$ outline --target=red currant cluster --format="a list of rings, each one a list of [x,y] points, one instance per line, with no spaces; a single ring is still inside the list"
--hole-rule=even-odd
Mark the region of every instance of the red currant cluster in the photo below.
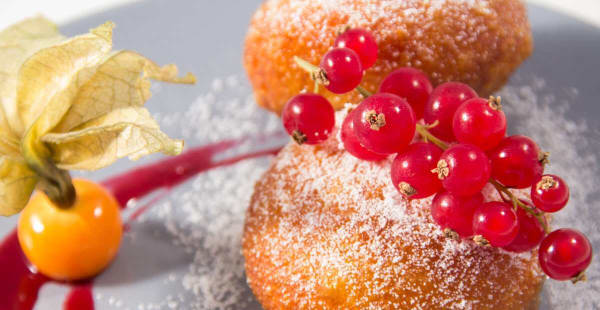
[[[333,129],[335,118],[334,111],[327,99],[318,94],[319,83],[337,95],[357,89],[365,98],[343,120],[340,136],[346,150],[355,157],[369,161],[382,160],[392,154],[396,155],[391,167],[392,183],[406,199],[417,199],[432,196],[431,213],[434,220],[444,231],[448,237],[473,239],[478,244],[499,247],[512,252],[524,252],[539,247],[539,262],[546,275],[558,280],[581,280],[591,261],[592,251],[589,240],[581,233],[572,229],[559,229],[547,234],[548,228],[546,212],[555,212],[565,207],[569,199],[568,185],[558,176],[543,173],[548,157],[531,138],[519,135],[506,137],[506,117],[503,111],[500,97],[480,98],[474,90],[467,85],[455,82],[444,83],[434,89],[427,76],[415,68],[401,68],[388,75],[381,84],[378,93],[371,95],[359,86],[365,70],[373,65],[377,57],[377,45],[371,33],[361,29],[349,29],[338,36],[333,49],[326,53],[318,67],[296,57],[296,62],[310,73],[315,81],[315,93],[306,93],[295,96],[284,107],[282,118],[286,130],[298,143],[317,144],[327,139]],[[488,182],[498,190],[501,201],[485,202],[481,192]],[[531,202],[518,198],[511,190],[531,188]],[[415,140],[415,131],[420,138]]]

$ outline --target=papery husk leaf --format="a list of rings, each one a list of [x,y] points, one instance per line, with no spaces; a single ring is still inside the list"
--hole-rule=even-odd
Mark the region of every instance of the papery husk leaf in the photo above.
[[[7,157],[0,157],[0,215],[5,216],[9,216],[17,213],[25,207],[35,186],[38,181],[36,174],[28,168],[28,167],[23,161],[16,161]]]
[[[55,24],[42,17],[38,17],[24,20],[5,29],[0,32],[0,106],[2,117],[0,121],[0,139],[17,139],[22,136],[26,128],[22,123],[17,110],[17,89],[18,73],[21,66],[31,55],[40,50],[64,40],[64,37],[59,33]]]
[[[4,127],[0,126],[0,156],[6,156],[15,160],[19,160],[23,158],[20,153],[20,143],[19,139],[15,136],[11,130],[6,117],[4,110],[0,108],[0,123],[6,126]]]
[[[69,181],[68,172],[59,169],[95,170],[111,164],[119,158],[128,157],[134,160],[151,153],[160,152],[170,155],[180,154],[184,145],[182,141],[169,138],[159,127],[157,123],[143,106],[150,97],[150,79],[174,83],[195,83],[194,75],[178,77],[175,65],[159,66],[143,56],[131,51],[111,52],[113,23],[108,22],[92,30],[87,34],[66,39],[58,33],[56,26],[44,18],[39,17],[23,21],[0,32],[0,199],[0,215],[11,215],[23,209],[37,181],[43,181],[47,184],[64,184],[49,181]],[[63,198],[61,188],[55,202]]]
[[[79,89],[78,94],[74,100],[71,108],[54,131],[59,132],[66,132],[90,120],[101,116],[113,110],[128,107],[142,106],[150,97],[150,79],[173,83],[183,83],[190,84],[195,82],[195,77],[190,74],[184,77],[178,77],[178,70],[173,64],[161,67],[143,56],[131,51],[119,51],[98,66],[93,76],[83,85]]]
[[[98,65],[110,51],[112,47],[112,30],[115,25],[109,22],[91,30],[89,34],[81,35],[41,50],[29,58],[21,67],[18,78],[17,93],[17,106],[23,124],[30,130],[26,139],[36,139],[50,130],[58,124],[71,105],[78,92],[78,86],[85,83],[78,79],[81,70]]]
[[[156,122],[144,107],[127,107],[112,111],[100,117],[90,121],[66,133],[51,133],[42,137],[42,141],[47,143],[53,154],[52,158],[59,168],[66,169],[93,170],[108,166],[118,159],[124,157],[128,157],[132,160],[136,160],[145,155],[157,152],[161,152],[168,155],[176,155],[182,152],[184,141],[172,139],[162,132]]]

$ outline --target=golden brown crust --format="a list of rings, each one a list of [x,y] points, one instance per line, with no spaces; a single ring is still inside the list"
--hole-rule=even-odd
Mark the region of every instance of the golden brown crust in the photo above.
[[[379,45],[379,57],[374,67],[367,71],[362,86],[370,91],[375,91],[383,78],[390,72],[402,66],[409,66],[421,69],[428,74],[435,85],[448,81],[460,81],[471,85],[481,96],[486,97],[505,83],[509,76],[532,51],[532,38],[524,4],[519,0],[402,0],[266,0],[251,20],[245,43],[244,64],[253,87],[258,104],[278,114],[287,100],[304,89],[313,89],[310,77],[293,63],[293,55],[304,58],[314,64],[318,64],[323,54],[334,44],[336,30],[345,25],[364,28],[373,32]],[[358,92],[338,96],[322,89],[323,93],[337,109],[347,102],[356,102],[359,98]]]
[[[417,200],[408,205],[403,201],[389,180],[389,161],[378,164],[358,160],[338,148],[336,139],[330,139],[325,144],[316,147],[291,144],[282,150],[271,167],[257,184],[247,214],[243,240],[243,251],[246,261],[246,271],[249,285],[265,309],[536,309],[544,276],[539,267],[535,253],[515,255],[490,247],[478,247],[472,242],[445,239],[442,231],[433,223],[429,213],[430,199]],[[490,187],[485,196],[495,195]]]

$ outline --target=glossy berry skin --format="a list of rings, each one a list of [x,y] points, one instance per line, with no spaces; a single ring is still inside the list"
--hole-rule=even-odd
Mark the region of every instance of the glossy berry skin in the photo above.
[[[390,154],[397,153],[405,149],[412,140],[414,136],[416,127],[415,116],[409,104],[404,99],[392,94],[380,93],[371,96],[363,100],[357,107],[353,116],[353,124],[356,135],[361,145],[373,152],[380,154]]]
[[[472,144],[486,151],[498,145],[505,135],[507,126],[506,119],[504,112],[491,106],[487,99],[479,98],[473,98],[460,105],[453,116],[453,133],[458,142]]]
[[[331,133],[335,123],[335,113],[333,108],[329,102],[322,96],[310,93],[303,93],[295,96],[286,103],[281,116],[283,124],[286,130],[294,139],[298,144],[317,144],[326,140]]]
[[[435,174],[431,174],[431,170],[435,168],[442,152],[438,147],[430,143],[421,142],[417,142],[410,145],[402,152],[398,153],[391,166],[391,176],[393,184],[404,197],[411,199],[415,199],[424,198],[432,195],[439,191],[442,186],[440,181]]]
[[[538,219],[531,215],[521,208],[518,208],[516,212],[519,224],[519,230],[514,240],[509,244],[503,248],[508,251],[518,253],[529,251],[533,249],[539,245],[545,235],[544,229]]]
[[[471,237],[473,234],[473,216],[476,209],[484,203],[484,198],[481,192],[469,197],[461,197],[446,191],[443,191],[436,194],[431,205],[431,213],[434,220],[442,229],[448,228],[458,233],[463,238]]]
[[[336,94],[343,94],[353,90],[360,84],[363,76],[363,68],[358,55],[352,50],[348,48],[333,48],[326,53],[321,60],[320,67],[324,72],[327,78],[329,83],[325,85],[328,90]]]
[[[443,187],[450,192],[459,196],[471,196],[481,191],[490,178],[491,170],[490,163],[485,153],[475,146],[468,144],[456,144],[451,146],[441,155],[440,160],[437,165],[437,171],[433,172],[442,180]]]
[[[492,177],[507,187],[518,188],[526,188],[532,185],[536,180],[540,178],[543,172],[543,166],[540,160],[540,151],[536,143],[528,137],[519,135],[515,135],[503,139],[497,147],[488,152],[492,165]]]
[[[354,131],[353,120],[353,113],[356,111],[354,110],[348,114],[344,120],[341,129],[340,137],[346,151],[347,151],[354,156],[360,159],[370,161],[378,161],[387,158],[387,155],[384,155],[371,152],[361,145]]]
[[[476,209],[473,218],[473,233],[476,235],[482,235],[493,247],[503,247],[509,245],[516,237],[519,231],[519,224],[517,215],[512,206],[506,203],[497,201],[494,201],[485,203]]]
[[[478,97],[476,92],[472,88],[465,84],[457,82],[447,82],[436,87],[433,91],[425,107],[423,117],[426,124],[433,124],[437,121],[438,125],[430,129],[430,132],[438,138],[449,142],[456,141],[452,128],[453,118],[456,111],[461,104],[470,99]]]
[[[417,120],[422,118],[425,107],[433,90],[433,86],[426,75],[422,71],[412,68],[405,67],[392,72],[384,79],[380,86],[379,93],[390,93],[406,99],[407,101],[413,109]]]
[[[74,281],[88,278],[96,275],[106,268],[118,252],[122,234],[122,226],[118,203],[110,194],[99,185],[90,181],[75,178],[73,182],[77,195],[77,199],[73,207],[62,209],[53,204],[44,193],[36,192],[20,215],[18,226],[18,236],[19,242],[27,259],[43,274],[55,280]]]
[[[567,280],[576,276],[590,265],[592,257],[592,248],[588,239],[579,231],[572,229],[559,229],[552,232],[543,239],[539,248],[539,262],[542,269],[549,277],[558,280]]]
[[[353,28],[346,31],[338,36],[335,41],[334,46],[340,48],[349,48],[356,52],[360,59],[363,70],[370,69],[377,60],[378,48],[376,41],[372,34],[368,31],[358,28]]]
[[[556,212],[565,207],[568,202],[570,194],[568,186],[563,179],[555,175],[544,175],[536,180],[531,189],[531,199],[537,208],[545,212]]]

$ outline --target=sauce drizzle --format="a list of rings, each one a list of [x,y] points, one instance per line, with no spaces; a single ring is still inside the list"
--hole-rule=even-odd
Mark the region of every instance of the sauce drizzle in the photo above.
[[[231,165],[244,160],[277,154],[281,147],[245,153],[220,160],[215,160],[216,156],[241,144],[243,140],[227,140],[194,148],[174,157],[164,159],[157,162],[142,166],[110,178],[101,184],[114,195],[123,209],[131,199],[139,199],[159,189],[165,190],[149,202],[135,210],[124,225],[125,230],[130,229],[130,223],[147,210],[155,203],[167,194],[171,188],[203,172],[216,168]],[[37,272],[27,261],[18,242],[17,232],[14,228],[0,244],[0,309],[15,310],[32,310],[37,300],[39,291],[44,284],[55,281]],[[63,310],[94,310],[93,292],[93,278],[85,282],[69,283],[71,289],[64,302]]]

